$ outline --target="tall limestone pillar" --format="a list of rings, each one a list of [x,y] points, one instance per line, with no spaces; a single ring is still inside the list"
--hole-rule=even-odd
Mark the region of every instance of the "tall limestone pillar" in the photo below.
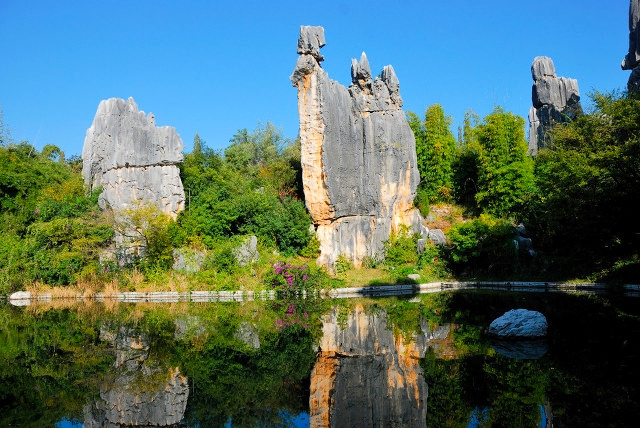
[[[325,45],[324,28],[302,26],[297,51],[300,55],[291,78],[293,85],[297,87],[300,124],[301,156],[305,200],[315,225],[321,253],[317,263],[331,268],[340,254],[344,255],[358,267],[364,258],[382,255],[384,242],[403,225],[409,226],[413,232],[420,232],[421,217],[413,202],[419,181],[414,136],[403,111],[398,79],[391,65],[385,67],[379,77],[372,78],[367,56],[363,53],[359,61],[353,60],[351,68],[352,84],[347,88],[329,78],[320,64],[324,59],[319,50]]]

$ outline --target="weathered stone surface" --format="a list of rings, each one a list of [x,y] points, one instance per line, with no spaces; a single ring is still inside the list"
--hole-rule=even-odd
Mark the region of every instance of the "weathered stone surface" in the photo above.
[[[250,236],[244,240],[242,245],[239,247],[234,249],[233,253],[237,261],[240,266],[245,266],[252,263],[258,262],[260,259],[260,255],[257,248],[257,236]]]
[[[358,267],[365,256],[374,257],[382,253],[384,241],[402,225],[410,225],[415,232],[419,232],[421,217],[412,204],[419,179],[416,163],[415,140],[402,108],[398,79],[392,67],[386,66],[381,75],[373,80],[366,54],[362,54],[359,61],[352,60],[352,83],[349,89],[330,79],[320,65],[319,54],[312,48],[300,50],[300,45],[321,47],[324,43],[324,30],[320,27],[302,27],[298,52],[302,54],[290,79],[298,91],[298,106],[300,119],[301,157],[304,190],[306,203],[315,225],[321,253],[317,263],[331,268],[339,255],[344,254]],[[313,45],[313,40],[322,41]]]
[[[554,124],[569,121],[582,114],[578,84],[577,80],[556,76],[555,67],[551,58],[540,56],[535,58],[531,67],[531,71],[534,82],[532,89],[532,101],[533,105],[530,109],[528,116],[529,120],[529,154],[536,155],[539,149],[550,146],[550,137],[549,132]]]
[[[323,61],[324,58],[320,55],[320,50],[325,44],[324,31],[321,27],[307,26],[301,26],[300,31],[300,35],[298,42],[297,53],[301,55],[312,55],[318,62]]]
[[[104,186],[99,201],[102,208],[110,207],[116,211],[137,206],[144,201],[151,201],[166,213],[175,217],[184,207],[185,197],[177,166],[183,159],[182,151],[183,147],[182,141],[173,127],[156,127],[153,114],[145,115],[144,111],[138,111],[138,107],[132,97],[127,100],[113,98],[100,102],[92,125],[87,131],[82,153],[83,161],[83,175],[85,182],[93,188]]]
[[[310,427],[358,426],[365,427],[383,426],[416,427],[426,426],[427,397],[427,386],[419,361],[426,353],[427,335],[417,335],[406,342],[401,335],[394,336],[387,324],[386,313],[367,314],[359,304],[349,315],[345,325],[338,321],[338,311],[334,310],[323,319],[323,335],[317,361],[311,375],[310,402]]]
[[[178,248],[173,250],[172,254],[174,261],[172,268],[178,272],[190,274],[199,272],[201,266],[205,259],[205,252],[194,250],[187,248]]]
[[[622,62],[621,66],[622,70],[632,70],[627,86],[629,91],[636,91],[640,90],[640,30],[639,26],[640,18],[640,0],[630,0],[629,15],[629,49]]]
[[[640,30],[638,27],[640,20],[640,0],[630,0],[629,13],[629,49],[622,62],[621,67],[624,70],[631,70],[640,65]]]
[[[428,231],[428,237],[433,244],[436,245],[442,246],[446,244],[446,237],[444,233],[441,229],[433,229]]]
[[[19,291],[13,293],[9,296],[9,300],[30,300],[31,298],[31,293],[27,291]]]
[[[242,322],[239,327],[234,336],[239,340],[245,343],[249,347],[255,349],[259,349],[261,345],[258,333],[257,328],[247,322]]]
[[[137,371],[127,371],[115,378],[112,383],[102,386],[100,393],[100,400],[84,409],[84,428],[116,428],[124,426],[160,427],[177,426],[184,418],[189,392],[187,379],[181,375],[178,368],[163,369],[157,366],[144,365]]]
[[[546,336],[547,330],[547,320],[540,312],[523,309],[515,309],[507,312],[492,322],[489,327],[489,334],[500,337],[509,338],[523,338],[542,337]]]

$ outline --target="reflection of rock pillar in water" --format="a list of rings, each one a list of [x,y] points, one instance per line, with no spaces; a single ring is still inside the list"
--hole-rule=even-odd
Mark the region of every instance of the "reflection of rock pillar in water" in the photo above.
[[[115,378],[101,387],[100,400],[84,410],[85,421],[83,427],[88,428],[115,428],[123,425],[155,427],[176,425],[184,418],[189,392],[187,378],[181,374],[178,367],[167,367],[162,362],[149,359],[149,340],[146,334],[124,327],[116,329],[102,328],[99,337],[116,348],[116,361],[114,365],[118,372]]]
[[[401,336],[395,337],[387,326],[386,313],[366,314],[362,306],[357,306],[349,315],[347,320],[341,328],[336,310],[332,311],[324,321],[321,351],[311,376],[310,415],[310,427],[350,426],[355,427],[398,426],[417,427],[426,426],[427,385],[418,360],[423,357],[426,349],[426,338],[422,336],[415,337],[409,344]]]

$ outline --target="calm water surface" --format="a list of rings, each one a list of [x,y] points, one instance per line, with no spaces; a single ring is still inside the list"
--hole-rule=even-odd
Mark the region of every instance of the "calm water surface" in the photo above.
[[[68,302],[20,307],[0,304],[0,426],[67,427],[322,427],[636,427],[640,413],[640,298],[536,293],[498,293],[467,291],[398,298],[227,303],[132,304]],[[514,307],[541,311],[550,322],[547,339],[533,342],[495,342],[485,333],[492,320]]]

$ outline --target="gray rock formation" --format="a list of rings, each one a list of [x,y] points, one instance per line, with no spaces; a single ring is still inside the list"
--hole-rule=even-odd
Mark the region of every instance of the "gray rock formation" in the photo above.
[[[176,271],[181,273],[192,274],[199,272],[202,265],[205,259],[206,255],[204,252],[195,250],[188,248],[177,248],[172,251],[174,262],[172,268]]]
[[[640,18],[640,0],[630,0],[629,15],[629,49],[627,54],[623,60],[621,66],[622,70],[630,70],[632,71],[627,84],[627,87],[630,92],[640,90],[640,30],[639,26]]]
[[[183,160],[182,150],[184,145],[173,127],[156,127],[153,114],[145,115],[144,111],[140,111],[132,97],[127,100],[112,98],[100,102],[92,125],[87,131],[82,153],[84,181],[94,189],[101,185],[103,189],[99,201],[101,208],[110,207],[115,211],[138,206],[144,201],[151,201],[166,213],[174,217],[184,208],[185,196],[177,165]]]
[[[235,338],[241,341],[251,348],[255,349],[259,349],[261,345],[257,328],[249,323],[245,321],[240,324],[238,329],[234,335]]]
[[[529,112],[529,154],[536,155],[539,149],[550,146],[551,142],[549,132],[554,124],[572,120],[576,117],[583,114],[577,80],[569,78],[557,77],[553,62],[549,57],[539,56],[534,59],[531,70],[534,83],[532,89],[532,100],[533,104]]]
[[[435,245],[440,246],[445,246],[447,241],[444,232],[440,229],[431,229],[433,230],[429,230],[428,235],[429,240]]]
[[[260,256],[259,252],[257,248],[257,238],[255,235],[246,238],[240,247],[234,249],[233,253],[239,265],[243,267],[249,264],[255,263],[260,260]]]
[[[533,338],[546,336],[547,332],[547,320],[540,312],[523,309],[515,309],[507,312],[492,322],[489,327],[489,334],[495,336],[506,338]]]
[[[325,44],[323,27],[301,27],[298,49],[299,56],[291,81],[298,91],[303,182],[306,204],[315,225],[321,253],[317,263],[331,268],[339,255],[344,253],[357,268],[365,256],[373,257],[382,254],[383,242],[402,225],[410,225],[414,232],[419,232],[421,218],[413,203],[419,179],[416,163],[415,140],[402,109],[402,99],[399,92],[399,82],[392,67],[386,66],[379,77],[373,78],[364,52],[359,61],[352,60],[352,85],[347,88],[332,80],[321,66],[320,48]]]
[[[428,337],[418,334],[407,340],[401,335],[394,335],[388,326],[386,314],[382,312],[367,314],[361,305],[357,305],[349,314],[345,323],[340,322],[337,308],[323,318],[323,335],[317,360],[311,375],[310,400],[310,427],[338,427],[342,426],[359,427],[426,427],[426,420],[428,387],[419,363],[420,358],[424,358]]]

